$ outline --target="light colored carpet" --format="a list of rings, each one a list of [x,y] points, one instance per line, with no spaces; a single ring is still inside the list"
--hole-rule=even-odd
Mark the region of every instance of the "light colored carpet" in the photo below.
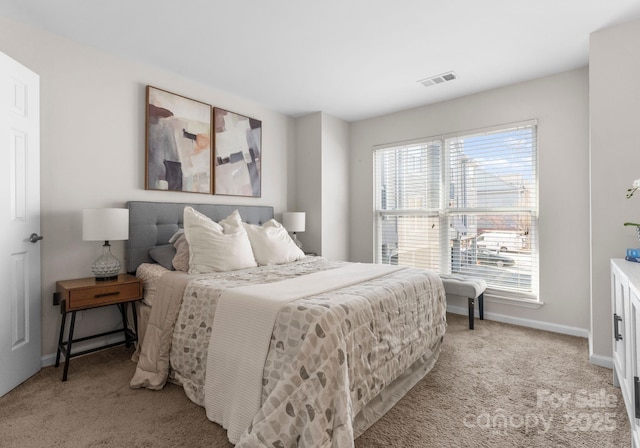
[[[448,327],[442,353],[432,372],[414,387],[404,399],[356,441],[356,447],[626,447],[630,446],[630,430],[619,389],[612,387],[611,370],[589,364],[587,340],[488,321],[476,321],[475,331],[467,330],[467,318],[448,314]],[[231,447],[222,428],[206,419],[204,410],[189,401],[179,387],[170,384],[161,391],[133,390],[127,386],[135,367],[129,359],[130,351],[123,346],[72,360],[67,383],[61,383],[62,368],[48,367],[0,399],[0,447],[226,447]]]

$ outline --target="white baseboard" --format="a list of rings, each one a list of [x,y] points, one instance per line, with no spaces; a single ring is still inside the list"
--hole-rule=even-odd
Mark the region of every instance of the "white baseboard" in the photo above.
[[[611,369],[613,369],[614,366],[612,357],[590,354],[589,358],[591,363],[592,364],[603,367]]]
[[[41,358],[41,366],[42,368],[54,365],[55,363],[56,354],[54,352],[53,354],[43,355]]]
[[[484,317],[485,319],[532,328],[568,335],[587,338],[589,337],[589,331],[585,329],[552,323],[509,316],[501,314],[486,312],[485,310]],[[447,305],[447,312],[468,316],[468,308]],[[478,317],[476,310],[476,317]]]
[[[593,341],[591,333],[589,336],[589,358],[591,363],[595,365],[612,369],[614,368],[614,362],[612,356],[597,355],[593,353]],[[614,376],[615,378],[615,373]]]
[[[84,341],[76,343],[72,345],[72,353],[77,353],[86,350],[88,350],[109,344],[124,341],[124,334],[115,334],[113,335],[105,336],[93,339],[90,341]],[[47,367],[55,364],[56,352],[41,356],[41,367]],[[64,355],[61,353],[61,364],[64,360]]]

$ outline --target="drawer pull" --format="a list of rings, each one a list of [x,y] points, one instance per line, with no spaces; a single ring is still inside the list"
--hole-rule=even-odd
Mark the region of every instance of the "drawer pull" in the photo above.
[[[614,336],[616,341],[622,340],[623,338],[619,331],[619,322],[623,321],[622,320],[622,317],[616,314],[614,314]]]
[[[120,294],[119,290],[114,292],[110,292],[106,293],[98,294],[95,295],[95,298],[99,298],[111,296],[115,296]]]

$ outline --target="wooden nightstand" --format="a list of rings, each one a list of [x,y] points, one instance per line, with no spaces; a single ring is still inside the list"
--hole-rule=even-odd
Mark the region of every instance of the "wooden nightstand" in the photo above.
[[[59,366],[61,351],[65,356],[65,364],[62,381],[66,381],[71,358],[123,344],[128,347],[137,340],[137,316],[134,302],[143,299],[143,288],[142,281],[134,276],[127,274],[120,274],[116,280],[104,281],[96,281],[94,277],[79,279],[58,281],[56,285],[56,297],[60,302],[62,316],[59,337],[55,366]],[[76,312],[109,305],[117,305],[122,315],[123,328],[73,340]],[[109,344],[72,354],[72,344],[78,342],[118,333],[124,334],[124,341]],[[67,313],[71,313],[71,320],[67,342],[63,341]],[[133,329],[129,328],[127,316],[127,307],[131,303],[133,322]]]

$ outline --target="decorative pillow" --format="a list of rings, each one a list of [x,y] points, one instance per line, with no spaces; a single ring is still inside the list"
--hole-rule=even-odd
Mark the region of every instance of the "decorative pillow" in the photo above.
[[[176,254],[176,250],[173,245],[169,244],[166,245],[156,246],[149,251],[149,256],[155,261],[162,266],[169,270],[173,270],[172,261]]]
[[[172,236],[169,240],[168,243],[170,244],[174,244],[181,235],[184,235],[184,230],[183,228],[179,228]]]
[[[242,223],[242,219],[238,210],[234,210],[230,215],[219,222],[222,227],[225,234],[239,233],[244,233],[245,231]]]
[[[296,261],[305,258],[303,251],[298,247],[289,235],[286,229],[278,222],[274,219],[270,219],[261,226],[243,223],[250,240],[254,256],[259,265],[268,265],[281,264]]]
[[[172,260],[172,264],[175,269],[179,271],[188,272],[189,270],[189,246],[186,237],[182,232],[174,242],[173,246],[175,249],[175,255]]]
[[[194,274],[235,270],[257,266],[248,236],[241,223],[239,213],[236,211],[219,224],[187,205],[184,210],[184,226],[185,234],[189,247],[189,273]]]

